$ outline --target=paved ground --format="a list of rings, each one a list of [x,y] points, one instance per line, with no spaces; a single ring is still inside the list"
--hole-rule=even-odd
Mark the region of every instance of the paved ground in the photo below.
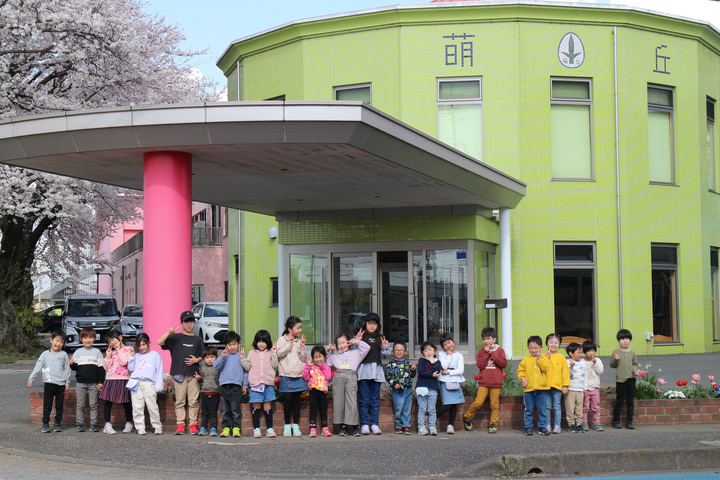
[[[623,430],[527,437],[518,430],[506,430],[492,436],[483,431],[459,432],[455,435],[442,434],[436,437],[398,436],[393,433],[361,438],[333,438],[221,439],[210,441],[207,437],[166,435],[158,436],[79,434],[70,429],[58,434],[40,434],[39,426],[29,424],[27,377],[33,365],[0,365],[0,405],[4,406],[0,426],[0,478],[46,478],[50,469],[54,478],[74,478],[93,472],[98,478],[164,478],[183,479],[210,474],[219,478],[240,476],[275,478],[377,478],[488,477],[503,470],[500,461],[505,458],[505,471],[526,474],[535,469],[554,476],[570,475],[574,478],[625,471],[658,470],[669,473],[703,469],[720,470],[720,424],[684,426],[661,426],[639,425],[635,431]],[[653,371],[658,365],[668,382],[686,378],[693,373],[720,375],[720,353],[652,357]]]

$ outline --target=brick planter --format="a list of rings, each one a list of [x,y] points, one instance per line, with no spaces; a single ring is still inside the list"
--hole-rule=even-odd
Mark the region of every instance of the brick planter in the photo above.
[[[640,425],[645,424],[657,424],[720,423],[720,399],[683,399],[635,400],[635,423]],[[499,429],[523,428],[523,396],[501,397]],[[174,394],[158,394],[158,403],[163,424],[168,428],[175,429]],[[382,399],[380,409],[380,426],[385,432],[394,430],[392,400]],[[43,391],[31,391],[30,396],[30,422],[40,424],[42,416]],[[76,423],[75,412],[76,404],[74,391],[66,391],[65,398],[63,422],[72,426]],[[612,409],[615,402],[606,395],[601,395],[601,413],[604,425],[612,421]],[[485,405],[475,416],[473,423],[475,428],[484,429],[488,427],[489,405],[487,400]],[[282,403],[275,402],[273,407],[274,411],[274,425],[276,430],[284,424]],[[301,429],[304,434],[308,432],[309,405],[306,401],[301,403]],[[243,435],[251,435],[252,423],[247,404],[243,404]],[[125,423],[123,409],[116,404],[113,409],[113,424],[120,425]],[[459,406],[456,428],[461,428],[461,415],[475,398],[467,397],[464,405]],[[103,400],[99,400],[99,421],[102,425]],[[412,427],[415,428],[417,405],[413,405]],[[329,421],[332,425],[332,400],[328,412]],[[446,416],[438,424],[439,428],[444,428]],[[85,417],[85,425],[89,424],[89,417]],[[264,417],[260,423],[264,429]],[[217,418],[220,426],[221,419]]]

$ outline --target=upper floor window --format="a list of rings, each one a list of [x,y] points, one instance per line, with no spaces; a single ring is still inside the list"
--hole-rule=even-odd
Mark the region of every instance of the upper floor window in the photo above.
[[[674,134],[673,113],[674,109],[673,92],[672,88],[654,85],[648,87],[648,144],[649,166],[649,178],[651,183],[675,184]]]
[[[370,84],[361,84],[357,85],[352,85],[335,87],[334,92],[335,100],[354,101],[361,101],[371,105],[371,88]]]
[[[717,180],[718,170],[715,145],[715,100],[709,97],[706,97],[706,114],[707,136],[707,156],[708,178],[708,188],[710,191],[717,192],[718,184]]]
[[[482,94],[482,78],[455,78],[453,79],[438,79],[437,88],[438,109],[437,124],[437,135],[438,139],[479,160],[483,160],[483,117]]]
[[[554,78],[551,82],[551,125],[552,175],[553,179],[574,180],[591,180],[593,176],[592,139],[591,84],[590,80]]]

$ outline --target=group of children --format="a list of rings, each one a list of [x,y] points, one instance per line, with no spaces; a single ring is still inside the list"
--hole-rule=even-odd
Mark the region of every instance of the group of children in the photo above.
[[[605,370],[602,361],[596,355],[598,346],[590,340],[581,343],[569,343],[566,347],[568,358],[558,352],[561,341],[560,335],[553,333],[546,337],[547,353],[542,353],[542,339],[538,336],[530,336],[527,343],[529,355],[522,360],[518,367],[517,374],[524,391],[524,426],[526,435],[533,435],[533,413],[537,412],[538,433],[543,436],[561,433],[561,399],[565,396],[566,421],[569,433],[582,433],[589,430],[588,418],[591,411],[595,431],[603,431],[600,414],[600,375]],[[634,352],[628,348],[633,337],[629,330],[621,329],[616,336],[620,347],[611,354],[610,367],[616,369],[616,401],[613,412],[612,428],[622,428],[620,417],[623,404],[627,405],[626,428],[633,429],[635,380],[638,364]]]
[[[222,419],[220,437],[241,436],[241,399],[249,392],[254,437],[261,437],[260,420],[264,416],[266,437],[277,437],[273,427],[276,370],[280,378],[278,389],[284,396],[284,436],[299,436],[300,393],[309,391],[310,415],[310,437],[331,436],[327,417],[329,384],[333,385],[333,421],[340,436],[382,434],[379,424],[380,388],[385,381],[391,386],[396,433],[410,435],[412,399],[416,397],[418,405],[417,425],[419,435],[437,435],[437,418],[448,413],[446,433],[453,434],[458,404],[463,404],[464,356],[455,350],[455,340],[448,332],[440,335],[441,352],[429,341],[421,345],[421,357],[415,364],[406,359],[407,347],[403,342],[394,342],[391,361],[383,367],[382,358],[390,354],[389,342],[379,332],[379,315],[369,312],[361,329],[353,338],[346,334],[337,335],[335,344],[313,347],[308,362],[301,320],[294,315],[287,319],[284,332],[274,344],[268,330],[257,331],[247,357],[236,332],[228,331],[222,352],[213,346],[203,346],[202,340],[192,333],[195,318],[192,312],[182,312],[180,333],[175,326],[157,340],[161,347],[170,351],[176,403],[176,435],[185,433],[186,406],[190,434],[218,436],[217,415],[219,407]],[[83,346],[70,357],[63,351],[64,337],[60,331],[51,335],[51,348],[40,355],[27,386],[41,370],[44,384],[43,432],[61,431],[64,392],[72,369],[77,373],[77,431],[84,431],[84,411],[89,399],[91,431],[98,431],[97,414],[98,397],[105,400],[103,433],[115,434],[111,421],[112,404],[117,402],[124,407],[126,422],[123,433],[147,434],[144,414],[146,407],[155,434],[163,434],[155,393],[163,389],[163,366],[159,353],[150,350],[150,340],[146,333],[138,335],[135,348],[126,346],[116,330],[107,335],[108,347],[104,356],[93,344],[97,335],[92,328],[85,328],[80,335]],[[603,430],[600,420],[599,389],[603,363],[596,355],[597,346],[591,341],[567,344],[568,359],[558,352],[562,338],[557,333],[546,336],[547,352],[542,354],[542,340],[538,335],[528,338],[529,355],[520,362],[517,374],[524,390],[526,435],[533,435],[533,412],[537,410],[539,435],[561,432],[561,397],[565,395],[566,419],[571,433],[588,431],[588,414],[592,412],[595,430]],[[491,410],[488,433],[498,432],[500,395],[508,361],[492,327],[482,329],[483,347],[477,352],[476,363],[479,369],[477,397],[462,417],[465,430],[472,430],[473,415],[489,397]],[[632,336],[628,330],[619,330],[617,337],[621,347],[613,352],[609,366],[617,370],[617,395],[613,426],[619,429],[622,401],[627,403],[627,428],[632,428],[634,387],[637,362],[629,346]],[[50,429],[50,414],[54,399],[56,412],[54,428]],[[320,429],[315,421],[320,417]]]

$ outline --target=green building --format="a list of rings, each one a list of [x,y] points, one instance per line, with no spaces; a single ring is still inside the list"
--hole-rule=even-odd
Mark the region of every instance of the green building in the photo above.
[[[295,22],[233,42],[217,63],[227,76],[230,100],[320,101],[359,100],[528,185],[526,195],[515,208],[489,209],[471,205],[430,208],[414,206],[410,197],[405,208],[381,210],[366,208],[279,214],[274,218],[247,212],[231,215],[230,273],[233,316],[247,342],[259,327],[276,332],[282,319],[291,314],[302,317],[309,343],[330,344],[341,330],[355,333],[365,312],[378,311],[388,340],[409,342],[411,350],[447,331],[455,335],[461,351],[474,352],[481,345],[480,330],[487,325],[497,326],[503,346],[515,357],[522,356],[528,335],[558,332],[568,341],[590,338],[608,355],[620,327],[634,332],[634,349],[643,355],[720,351],[720,320],[718,314],[718,249],[720,245],[720,170],[716,148],[716,101],[720,96],[720,32],[705,22],[619,5],[490,2],[403,5]],[[357,180],[373,189],[371,171],[357,172]]]

